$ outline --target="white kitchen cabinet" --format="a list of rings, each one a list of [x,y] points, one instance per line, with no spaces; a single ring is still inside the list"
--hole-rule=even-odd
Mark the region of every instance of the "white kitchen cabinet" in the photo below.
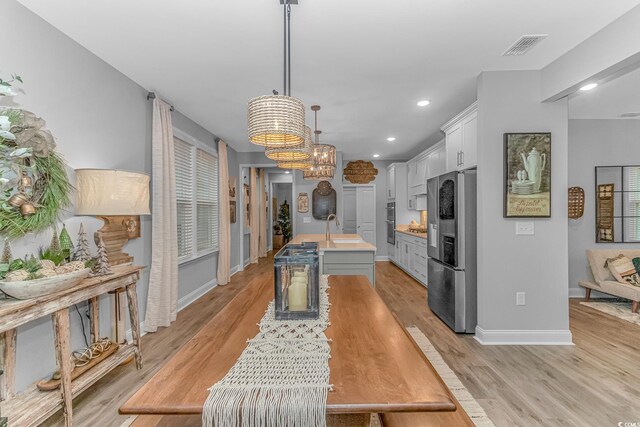
[[[396,164],[390,164],[387,169],[387,200],[394,200],[396,197]]]
[[[427,180],[434,177],[438,176],[446,172],[446,146],[444,140],[436,145],[438,147],[432,152],[431,152],[428,158]]]
[[[408,235],[404,233],[396,232],[396,246],[395,259],[392,260],[396,265],[412,276],[423,285],[427,287],[427,240],[421,237]]]
[[[411,160],[407,164],[407,173],[408,179],[409,195],[415,196],[422,194],[426,194],[426,177],[428,173],[428,164],[429,154],[424,153]]]
[[[468,169],[477,165],[477,107],[476,102],[445,124],[441,129],[445,132],[446,162],[446,172]]]

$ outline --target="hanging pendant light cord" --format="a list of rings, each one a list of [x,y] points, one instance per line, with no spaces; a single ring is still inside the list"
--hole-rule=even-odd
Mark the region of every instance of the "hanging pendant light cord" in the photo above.
[[[291,27],[290,23],[291,19],[291,9],[289,0],[285,0],[283,4],[284,18],[284,24],[283,28],[284,32],[284,52],[283,75],[284,73],[283,86],[284,94],[291,97]]]

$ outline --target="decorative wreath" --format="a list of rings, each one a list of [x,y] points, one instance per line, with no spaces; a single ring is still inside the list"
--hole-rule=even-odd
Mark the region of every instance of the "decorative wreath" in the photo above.
[[[56,144],[51,133],[44,129],[45,121],[31,112],[18,109],[0,110],[0,234],[11,239],[20,237],[29,232],[38,232],[57,222],[59,211],[70,205],[70,192],[72,188],[66,172],[66,164],[56,150]]]

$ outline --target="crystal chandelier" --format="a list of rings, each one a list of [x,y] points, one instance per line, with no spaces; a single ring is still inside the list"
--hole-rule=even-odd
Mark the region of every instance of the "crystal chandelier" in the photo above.
[[[310,157],[314,164],[308,169],[303,171],[303,178],[309,180],[318,180],[331,179],[333,178],[336,166],[336,147],[329,144],[319,144],[319,136],[322,132],[318,130],[317,119],[317,112],[322,108],[318,105],[313,105],[311,108],[315,116],[315,144],[313,147],[313,155]]]
[[[291,13],[290,0],[284,0],[284,87],[285,95],[280,95],[274,90],[272,95],[259,96],[250,100],[248,104],[248,135],[249,141],[255,144],[275,149],[299,148],[305,144],[305,109],[303,103],[298,99],[291,96],[291,52],[290,19]],[[311,157],[308,152],[306,158]]]

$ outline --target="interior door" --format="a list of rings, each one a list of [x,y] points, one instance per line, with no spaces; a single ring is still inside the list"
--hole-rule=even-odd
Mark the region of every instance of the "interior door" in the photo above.
[[[343,233],[348,234],[357,234],[357,215],[356,208],[357,204],[356,197],[356,189],[352,187],[345,187],[343,193]]]
[[[356,206],[357,232],[364,240],[376,246],[376,216],[375,193],[373,186],[364,186],[362,187],[356,187]]]

